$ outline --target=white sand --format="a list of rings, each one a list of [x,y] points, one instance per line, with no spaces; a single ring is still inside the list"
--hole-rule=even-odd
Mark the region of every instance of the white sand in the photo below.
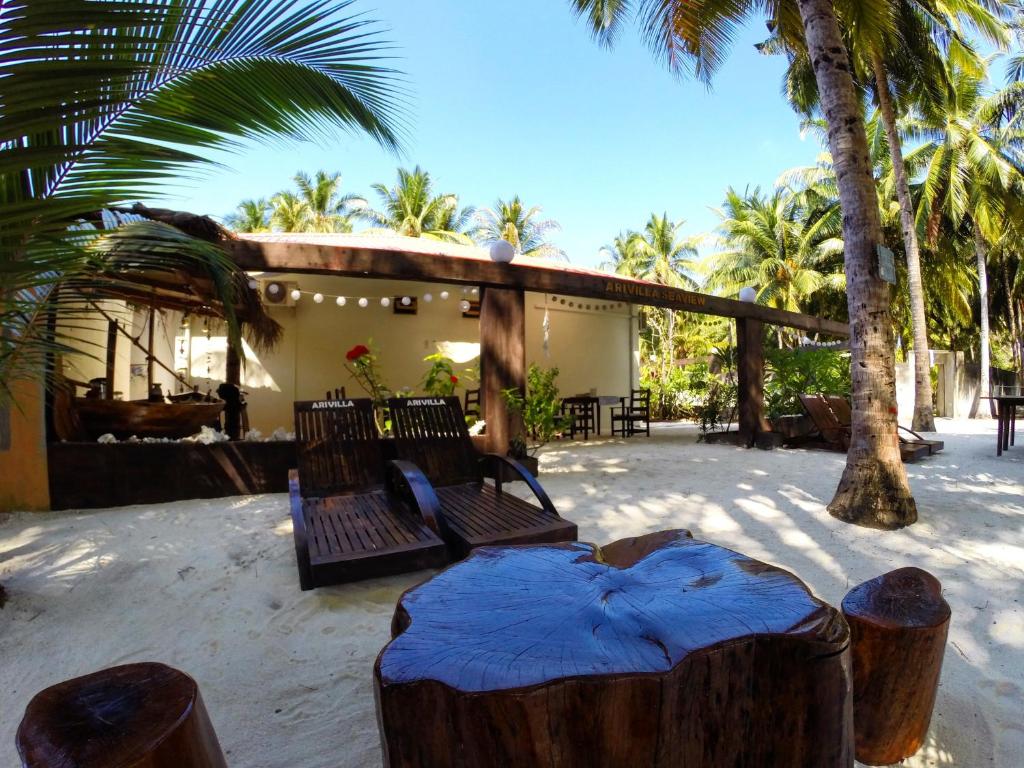
[[[0,765],[17,765],[13,735],[29,697],[49,684],[111,665],[140,660],[159,660],[192,673],[199,683],[230,765],[240,768],[341,766],[351,768],[381,764],[370,677],[375,656],[387,640],[393,607],[400,592],[423,578],[422,573],[303,593],[298,588],[286,496],[273,495],[66,514],[16,514],[0,520],[0,579],[7,587],[10,601],[0,613]],[[562,514],[579,524],[581,540],[603,542],[668,527],[688,527],[696,536],[793,570],[821,597],[837,605],[851,586],[893,568],[917,564],[941,579],[954,617],[929,744],[907,766],[1019,767],[1024,760],[1024,444],[995,459],[993,425],[943,421],[946,452],[909,468],[922,520],[907,531],[882,533],[841,524],[824,513],[843,466],[842,456],[817,451],[747,451],[730,447],[697,445],[692,427],[661,427],[652,438],[555,445],[543,454],[543,482]]]

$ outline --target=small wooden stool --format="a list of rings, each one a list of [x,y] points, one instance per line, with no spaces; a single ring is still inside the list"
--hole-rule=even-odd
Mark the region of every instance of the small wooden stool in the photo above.
[[[841,605],[850,628],[853,671],[855,752],[857,761],[871,765],[888,765],[915,754],[924,743],[934,706],[951,615],[950,608],[942,596],[940,582],[926,571],[911,567],[896,570],[861,584],[849,592]]]
[[[25,768],[227,768],[224,758],[195,681],[184,673],[159,663],[139,663],[111,668],[60,683],[43,690],[30,701],[17,733],[17,747]]]

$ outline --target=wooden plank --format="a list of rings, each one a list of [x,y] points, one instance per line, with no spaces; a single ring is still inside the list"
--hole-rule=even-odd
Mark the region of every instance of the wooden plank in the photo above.
[[[118,333],[118,322],[112,319],[108,321],[108,328],[106,346],[106,369],[105,373],[106,381],[106,397],[113,400],[113,395],[115,375],[116,352]]]
[[[849,327],[846,323],[658,285],[624,277],[517,262],[506,264],[468,258],[390,250],[384,258],[380,248],[335,246],[309,243],[267,242],[238,239],[225,243],[236,263],[244,270],[337,275],[376,279],[394,279],[472,285],[486,288],[513,289],[632,303],[728,317],[747,317],[778,325],[841,337],[849,336]]]
[[[764,389],[765,361],[763,341],[764,324],[761,320],[749,318],[740,318],[736,320],[738,361],[738,428],[741,440],[748,448],[753,446],[759,433],[768,427],[764,422]]]
[[[526,381],[525,348],[525,295],[523,289],[507,289],[488,287],[483,292],[479,329],[480,347],[481,392],[488,450],[503,454],[508,450],[510,437],[524,430],[520,417],[515,424],[500,394],[507,389],[525,390]]]

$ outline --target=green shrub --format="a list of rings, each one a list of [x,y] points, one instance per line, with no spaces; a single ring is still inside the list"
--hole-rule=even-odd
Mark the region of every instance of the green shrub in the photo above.
[[[799,401],[799,394],[817,393],[849,396],[851,389],[849,354],[826,349],[783,349],[768,351],[766,360],[765,405],[766,415],[770,420],[785,415],[804,413]]]
[[[528,446],[524,435],[514,435],[510,441],[509,455],[518,458],[528,455],[535,455],[539,448],[549,442],[568,426],[568,421],[561,413],[561,400],[558,388],[555,382],[559,373],[559,368],[541,369],[535,364],[530,364],[527,375],[527,385],[525,394],[515,388],[503,390],[501,394],[508,410],[514,415],[523,417],[526,435],[532,443]]]

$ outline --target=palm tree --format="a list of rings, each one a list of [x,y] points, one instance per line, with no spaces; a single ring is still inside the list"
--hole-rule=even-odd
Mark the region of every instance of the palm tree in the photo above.
[[[226,224],[236,232],[253,233],[269,231],[269,215],[271,208],[270,203],[264,198],[248,199],[241,201],[234,212],[226,217]]]
[[[849,23],[844,30],[857,80],[874,93],[890,157],[906,262],[915,358],[915,401],[912,428],[924,431],[934,431],[930,361],[918,235],[915,223],[915,211],[897,123],[897,112],[905,112],[908,102],[940,93],[948,86],[943,59],[952,55],[959,62],[982,68],[981,60],[960,35],[961,18],[995,44],[1006,45],[1006,28],[982,3],[971,0],[959,3],[953,8],[926,0],[889,0],[883,16],[875,18],[873,24]],[[787,92],[794,107],[808,115],[817,107],[817,91],[806,50],[800,47],[802,41],[784,41],[777,33],[774,40],[782,45],[764,46],[767,53],[785,47],[791,63],[787,76]]]
[[[809,196],[778,187],[770,195],[763,195],[759,189],[744,195],[729,187],[722,209],[716,211],[721,219],[718,229],[722,249],[709,257],[705,287],[725,295],[736,296],[744,286],[755,287],[757,303],[795,312],[803,311],[806,300],[821,289],[845,291],[845,276],[841,270],[842,262],[841,215],[838,206],[829,203],[822,207],[807,207],[804,202]],[[783,331],[779,329],[779,343],[782,347]]]
[[[539,220],[542,209],[538,206],[527,208],[517,195],[509,200],[498,199],[493,208],[484,208],[477,212],[477,228],[475,237],[480,242],[489,243],[504,239],[512,244],[517,254],[532,257],[566,259],[565,252],[547,240],[547,234],[562,229],[556,220]]]
[[[290,191],[282,191],[273,196],[270,201],[270,214],[269,219],[271,226],[275,231],[284,232],[307,232],[312,231],[312,213],[305,200],[295,193]]]
[[[225,148],[240,140],[280,136],[307,140],[338,129],[367,133],[388,149],[398,147],[398,105],[401,91],[394,72],[380,66],[377,59],[383,44],[368,20],[346,12],[350,3],[296,2],[284,15],[271,0],[170,0],[162,3],[34,2],[15,0],[0,13],[0,52],[6,63],[0,86],[0,126],[4,159],[0,188],[0,256],[2,263],[0,322],[5,331],[0,346],[0,390],[7,397],[13,381],[45,377],[47,356],[72,350],[73,339],[61,335],[59,318],[77,304],[76,293],[63,288],[99,283],[94,244],[104,242],[100,232],[83,229],[81,222],[102,210],[157,193],[165,179],[207,159],[198,150]],[[124,244],[138,230],[134,245],[146,261],[158,266],[161,253],[172,251],[182,259],[195,252],[198,265],[213,269],[227,306],[231,303],[230,259],[219,249],[146,222],[126,225],[118,240]]]
[[[1024,195],[1024,156],[1020,153],[1024,134],[1018,120],[1024,100],[1016,84],[987,96],[984,78],[953,65],[950,72],[951,88],[940,103],[924,102],[907,124],[912,135],[926,142],[919,152],[928,160],[918,212],[919,226],[931,235],[936,231],[940,218],[945,217],[972,242],[977,269],[980,328],[980,397],[987,397],[990,390],[990,331],[987,263],[991,247],[1011,225],[1006,206]]]
[[[473,214],[472,207],[460,208],[455,194],[435,194],[430,174],[417,166],[411,171],[401,168],[397,170],[398,181],[394,187],[389,188],[382,184],[375,184],[371,186],[381,200],[381,209],[364,208],[358,214],[379,228],[410,237],[424,237],[440,240],[468,244],[472,241],[466,231]]]
[[[352,231],[351,219],[356,208],[365,206],[365,200],[354,194],[340,195],[341,179],[340,173],[329,174],[319,169],[312,180],[306,173],[298,172],[294,178],[301,199],[308,210],[307,231],[328,233],[335,232],[343,233]]]
[[[861,102],[850,72],[849,61],[833,0],[797,0],[793,3],[765,3],[754,0],[705,0],[698,14],[687,0],[569,0],[577,12],[588,19],[595,34],[610,43],[628,18],[635,17],[651,48],[676,71],[690,70],[706,82],[721,64],[739,26],[753,13],[767,7],[774,13],[769,22],[786,33],[786,39],[800,38],[808,51],[828,129],[829,143],[836,169],[843,215],[843,234],[851,331],[851,364],[854,402],[851,443],[843,476],[828,512],[845,521],[882,528],[898,528],[916,521],[916,509],[898,447],[895,388],[895,349],[891,331],[889,287],[877,272],[875,246],[882,241],[882,231]],[[842,8],[868,24],[877,10],[877,3],[844,2]]]

